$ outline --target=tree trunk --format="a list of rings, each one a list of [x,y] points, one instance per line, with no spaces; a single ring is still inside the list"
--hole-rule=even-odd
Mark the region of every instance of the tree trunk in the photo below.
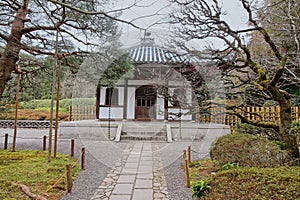
[[[298,148],[296,135],[290,132],[291,125],[292,121],[291,116],[291,106],[289,101],[287,99],[286,102],[281,102],[280,105],[280,118],[279,133],[282,138],[283,142],[284,142],[287,144],[288,150],[289,155],[296,159],[299,159],[300,157],[299,148]]]
[[[3,52],[1,53],[0,62],[0,98],[1,98],[5,89],[7,82],[11,79],[11,75],[12,73],[15,69],[16,64],[19,58],[19,54],[22,47],[21,43],[21,39],[23,35],[22,31],[24,27],[25,23],[25,20],[28,13],[28,9],[29,1],[31,0],[23,0],[23,4],[18,10],[14,19],[11,30],[11,33],[6,42],[7,42]]]
[[[287,143],[287,150],[290,156],[298,161],[300,157],[299,149],[297,143],[296,136],[290,132],[291,125],[292,121],[292,113],[291,109],[290,96],[286,93],[285,92],[278,89],[278,88],[270,86],[268,89],[271,93],[276,101],[279,103],[280,107],[280,119],[279,130],[278,130],[283,142]]]

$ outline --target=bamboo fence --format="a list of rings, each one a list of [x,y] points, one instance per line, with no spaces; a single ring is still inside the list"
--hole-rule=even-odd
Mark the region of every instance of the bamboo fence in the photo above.
[[[199,116],[199,121],[203,123],[208,122],[213,123],[217,123],[229,125],[232,129],[232,131],[241,120],[237,117],[238,116],[226,114],[226,109],[222,107],[215,107],[210,109],[209,110],[209,111],[200,115]],[[271,122],[279,122],[280,120],[280,107],[249,107],[245,108],[245,112],[242,114],[245,116],[250,120],[256,121]],[[299,118],[299,112],[298,107],[292,107],[292,120],[296,122]]]
[[[241,121],[237,116],[233,115],[226,114],[226,109],[222,107],[213,107],[206,112],[198,115],[197,117],[201,123],[216,123],[229,125],[233,130],[237,124]],[[246,107],[244,114],[248,119],[256,121],[257,120],[267,122],[280,122],[280,107]],[[96,117],[96,110],[95,106],[91,105],[79,105],[70,107],[70,120],[74,121],[78,120],[82,120],[95,119]],[[292,107],[292,120],[296,122],[299,118],[299,111],[298,107]]]
[[[91,105],[78,105],[70,107],[70,121],[84,120],[95,119],[96,117],[96,110],[95,106]]]

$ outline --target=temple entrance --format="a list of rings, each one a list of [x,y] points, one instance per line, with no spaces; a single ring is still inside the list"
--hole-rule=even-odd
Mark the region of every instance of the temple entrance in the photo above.
[[[156,88],[152,87],[154,86],[147,85],[146,86],[142,86],[136,89],[135,96],[136,97],[135,102],[135,119],[138,120],[143,120],[148,121],[146,120],[156,119],[156,103],[157,95]]]

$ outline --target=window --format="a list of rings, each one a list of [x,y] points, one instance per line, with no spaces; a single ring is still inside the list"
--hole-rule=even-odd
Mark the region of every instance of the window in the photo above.
[[[118,89],[116,88],[106,88],[105,104],[106,105],[118,105]]]

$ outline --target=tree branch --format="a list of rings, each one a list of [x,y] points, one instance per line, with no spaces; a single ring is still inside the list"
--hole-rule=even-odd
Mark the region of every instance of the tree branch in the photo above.
[[[132,23],[125,20],[114,17],[108,14],[108,12],[100,11],[95,12],[91,11],[85,11],[78,8],[72,6],[68,4],[64,3],[54,0],[48,0],[51,2],[55,4],[57,4],[65,7],[75,11],[79,13],[85,14],[88,15],[102,15],[116,21],[123,23],[128,24],[135,28],[140,29],[144,30],[142,29],[144,28],[139,27]]]

